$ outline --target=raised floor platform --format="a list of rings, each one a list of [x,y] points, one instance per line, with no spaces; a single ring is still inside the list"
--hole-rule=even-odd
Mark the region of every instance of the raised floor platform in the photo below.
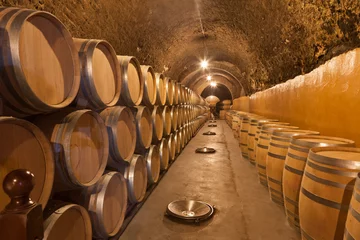
[[[216,240],[284,240],[296,240],[301,238],[287,223],[284,211],[270,200],[267,190],[259,184],[255,168],[249,162],[242,159],[240,149],[237,141],[233,136],[231,129],[226,125],[225,121],[218,120],[216,128],[210,128],[205,125],[186,147],[177,159],[128,226],[119,240],[163,240],[167,239],[174,240],[193,240],[197,239]],[[198,225],[187,225],[171,221],[164,214],[168,203],[178,199],[190,199],[201,200],[213,204],[217,210],[213,218],[208,221]],[[195,149],[202,146],[213,147],[218,151],[214,154],[195,154]],[[217,136],[205,136],[201,134],[209,130],[216,132]]]

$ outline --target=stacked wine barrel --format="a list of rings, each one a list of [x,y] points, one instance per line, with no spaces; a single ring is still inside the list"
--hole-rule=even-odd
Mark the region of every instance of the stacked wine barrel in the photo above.
[[[141,65],[135,57],[118,55],[107,40],[73,38],[63,24],[51,13],[17,8],[1,8],[0,15],[1,82],[0,95],[0,130],[1,134],[0,155],[1,166],[0,181],[11,171],[19,168],[31,171],[35,176],[36,185],[31,194],[31,198],[42,205],[44,212],[45,239],[106,239],[116,235],[120,230],[127,212],[146,197],[147,190],[157,182],[186,144],[206,120],[208,109],[203,99],[193,91],[161,73],[156,73],[151,66]],[[0,211],[8,204],[10,198],[0,189]]]
[[[272,201],[284,209],[289,225],[301,233],[303,239],[325,240],[336,239],[360,239],[360,181],[359,177],[360,167],[360,149],[355,147],[354,141],[335,137],[319,135],[319,132],[300,129],[286,122],[281,122],[277,119],[271,119],[251,113],[238,111],[227,111],[225,115],[227,124],[231,127],[234,133],[234,137],[238,139],[241,148],[243,159],[247,160],[256,167],[260,183],[266,187]]]

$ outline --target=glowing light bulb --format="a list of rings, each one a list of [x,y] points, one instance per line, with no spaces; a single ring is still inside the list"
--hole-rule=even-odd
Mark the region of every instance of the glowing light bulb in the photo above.
[[[212,76],[210,75],[208,75],[206,79],[209,81],[212,80]]]
[[[201,62],[201,66],[204,70],[205,69],[208,67],[208,61],[204,60],[202,61]]]
[[[212,82],[211,81],[210,86],[215,87],[217,86],[217,83],[216,82]]]

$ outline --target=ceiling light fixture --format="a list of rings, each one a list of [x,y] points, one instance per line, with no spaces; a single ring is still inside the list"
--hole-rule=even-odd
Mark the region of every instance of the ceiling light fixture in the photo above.
[[[201,66],[204,70],[205,69],[208,67],[208,61],[207,60],[203,60],[202,62],[201,60]]]
[[[217,86],[217,83],[213,81],[210,83],[210,86],[215,87]]]
[[[206,79],[209,81],[212,80],[212,76],[210,75],[208,75]]]

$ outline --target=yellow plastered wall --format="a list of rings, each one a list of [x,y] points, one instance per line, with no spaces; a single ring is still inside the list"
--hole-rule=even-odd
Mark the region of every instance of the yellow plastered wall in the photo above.
[[[293,79],[261,92],[254,94],[250,97],[250,111],[259,115],[277,119],[288,122],[303,129],[315,130],[324,135],[342,137],[355,140],[358,146],[360,146],[360,49],[356,49],[332,59],[325,64],[305,75],[299,76]]]
[[[249,106],[250,98],[248,97],[239,97],[241,98],[234,99],[233,102],[232,110],[235,110],[249,112]]]

